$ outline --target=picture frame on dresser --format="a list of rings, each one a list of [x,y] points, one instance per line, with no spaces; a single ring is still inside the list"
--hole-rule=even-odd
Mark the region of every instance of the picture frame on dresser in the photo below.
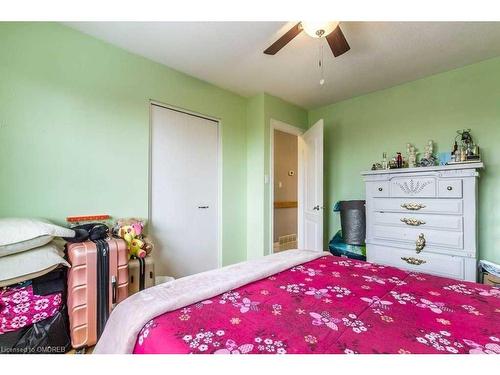
[[[485,166],[482,162],[475,163],[413,168],[365,171],[361,173],[365,182],[366,198],[366,247],[367,261],[461,280],[477,281],[478,240],[477,232],[479,171]]]

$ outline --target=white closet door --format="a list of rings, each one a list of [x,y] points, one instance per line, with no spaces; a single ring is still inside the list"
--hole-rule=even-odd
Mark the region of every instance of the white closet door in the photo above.
[[[219,180],[218,173],[218,122],[158,106],[152,105],[151,166],[150,232],[156,244],[153,254],[157,276],[173,276],[177,278],[216,268],[219,266],[218,255],[218,184]]]

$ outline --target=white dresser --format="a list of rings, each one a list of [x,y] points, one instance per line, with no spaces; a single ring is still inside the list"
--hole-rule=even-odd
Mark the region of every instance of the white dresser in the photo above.
[[[484,167],[482,163],[460,165],[369,171],[362,173],[366,186],[366,232],[367,260],[376,263],[463,280],[476,281],[477,267],[477,188],[478,170]]]

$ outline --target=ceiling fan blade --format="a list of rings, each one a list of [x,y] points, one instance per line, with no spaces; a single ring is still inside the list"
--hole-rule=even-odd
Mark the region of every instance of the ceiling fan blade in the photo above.
[[[330,34],[326,36],[327,41],[335,57],[339,56],[350,50],[350,47],[342,31],[338,25]]]
[[[264,51],[264,54],[273,55],[277,53],[280,50],[294,38],[302,31],[302,27],[300,22],[294,26],[275,42],[269,47]]]

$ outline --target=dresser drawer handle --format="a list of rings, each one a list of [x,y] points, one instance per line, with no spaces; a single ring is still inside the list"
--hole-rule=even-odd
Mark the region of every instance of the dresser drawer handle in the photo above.
[[[400,258],[409,264],[416,265],[420,265],[426,263],[426,261],[421,259],[410,257],[402,257]]]
[[[454,188],[451,186],[447,186],[447,190],[450,191]]]
[[[383,190],[382,186],[381,188],[380,186],[378,189],[379,192],[382,192]]]
[[[423,233],[420,233],[417,239],[415,245],[416,243],[416,252],[417,254],[421,252],[426,245],[426,241]]]
[[[419,226],[425,224],[425,222],[421,220],[413,218],[401,218],[400,221],[403,222],[408,225],[415,226]]]
[[[419,210],[426,207],[425,205],[418,203],[403,203],[402,205],[401,203],[401,208],[404,208],[408,210]]]

